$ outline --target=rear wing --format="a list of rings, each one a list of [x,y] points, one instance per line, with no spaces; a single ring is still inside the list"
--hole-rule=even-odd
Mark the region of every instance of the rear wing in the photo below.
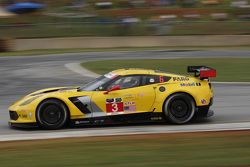
[[[187,70],[190,73],[194,73],[195,75],[195,77],[199,77],[201,79],[206,79],[216,77],[216,70],[210,67],[204,66],[189,66],[188,65]]]

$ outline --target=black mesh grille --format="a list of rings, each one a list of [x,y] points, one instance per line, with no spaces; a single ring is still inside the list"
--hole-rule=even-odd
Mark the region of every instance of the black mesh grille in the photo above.
[[[14,111],[9,111],[11,121],[12,120],[17,120],[18,118],[18,114]]]

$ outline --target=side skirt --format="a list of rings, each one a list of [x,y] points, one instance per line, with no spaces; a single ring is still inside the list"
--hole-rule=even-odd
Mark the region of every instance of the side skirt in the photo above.
[[[146,113],[127,114],[116,115],[106,116],[97,117],[93,118],[75,119],[71,120],[71,125],[74,126],[93,125],[104,125],[123,124],[137,123],[156,122],[164,122],[165,120],[161,112],[144,112]]]

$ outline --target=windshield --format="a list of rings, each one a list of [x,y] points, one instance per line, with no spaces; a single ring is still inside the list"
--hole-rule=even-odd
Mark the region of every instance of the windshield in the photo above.
[[[80,88],[81,91],[91,91],[102,90],[101,86],[106,83],[112,80],[113,78],[106,74],[106,75],[101,76],[92,81]]]

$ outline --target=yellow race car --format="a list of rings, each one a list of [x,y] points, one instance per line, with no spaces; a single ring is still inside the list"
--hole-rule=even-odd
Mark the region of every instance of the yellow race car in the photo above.
[[[188,122],[193,118],[197,116],[203,116],[207,117],[213,115],[213,111],[209,110],[213,100],[213,93],[209,77],[216,77],[216,70],[203,66],[188,66],[188,72],[193,72],[195,76],[186,76],[173,74],[155,70],[137,69],[124,69],[116,70],[104,75],[81,87],[60,87],[41,90],[30,94],[24,97],[9,107],[10,120],[9,123],[11,127],[21,127],[38,126],[45,129],[60,129],[67,125],[86,125],[121,123],[156,121],[169,121],[175,124],[183,124]]]

